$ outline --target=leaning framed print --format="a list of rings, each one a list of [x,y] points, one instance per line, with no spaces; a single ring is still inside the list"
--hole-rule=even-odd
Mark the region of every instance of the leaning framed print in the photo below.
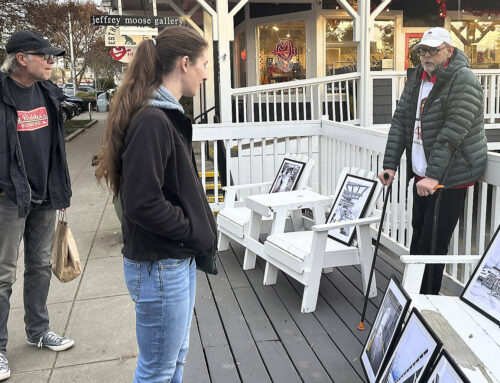
[[[347,174],[333,204],[326,223],[331,223],[358,219],[363,217],[363,215],[376,187],[377,182],[373,180],[349,174]],[[355,227],[346,227],[338,229],[333,229],[328,232],[329,237],[346,245],[350,246],[354,237]]]
[[[430,374],[429,379],[426,380],[426,383],[471,383],[464,374],[446,350],[443,349],[436,362]]]
[[[442,345],[440,341],[415,307],[411,312],[410,316],[396,345],[392,354],[385,367],[383,372],[376,381],[379,383],[406,382],[420,382],[424,376],[426,371],[436,357]]]
[[[295,189],[306,164],[305,162],[285,158],[282,163],[274,181],[270,189],[270,193],[283,192],[290,191]]]
[[[391,278],[376,316],[364,347],[360,358],[363,369],[367,378],[368,383],[373,383],[382,370],[383,362],[394,344],[401,329],[404,319],[409,307],[411,300],[407,294],[393,277]]]
[[[472,275],[459,298],[477,310],[498,325],[500,325],[500,242],[500,225],[496,231],[485,252],[481,259],[478,263]]]

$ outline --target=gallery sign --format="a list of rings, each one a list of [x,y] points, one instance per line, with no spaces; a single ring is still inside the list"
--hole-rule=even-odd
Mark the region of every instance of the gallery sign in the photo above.
[[[154,36],[158,34],[157,28],[155,34],[147,34],[142,31],[129,31],[122,27],[108,26],[107,25],[105,33],[105,46],[123,46],[130,47],[137,46],[143,40],[150,39]],[[152,29],[151,27],[146,29]]]
[[[167,26],[184,26],[184,21],[181,17],[163,16],[150,16],[128,15],[91,15],[90,20],[91,25],[98,26],[136,26],[156,28]]]
[[[118,47],[115,47],[111,48],[110,53],[111,57],[115,60],[124,63],[130,63],[132,60],[135,54],[135,48],[129,48],[122,46]]]

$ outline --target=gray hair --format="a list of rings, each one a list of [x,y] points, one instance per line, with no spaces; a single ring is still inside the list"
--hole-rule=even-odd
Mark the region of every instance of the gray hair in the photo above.
[[[6,57],[1,67],[0,66],[0,71],[4,72],[10,75],[11,74],[15,72],[20,66],[16,56],[16,53],[11,53],[6,56]]]

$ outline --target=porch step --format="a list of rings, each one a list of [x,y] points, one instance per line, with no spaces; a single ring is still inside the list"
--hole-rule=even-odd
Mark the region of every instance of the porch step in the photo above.
[[[216,202],[215,201],[215,196],[207,196],[207,202],[212,203]],[[218,197],[218,202],[224,202],[224,196],[219,194]]]
[[[215,203],[214,189],[215,191],[214,175],[215,175],[214,171],[205,171],[205,182],[206,180],[205,188],[206,198],[209,203]],[[218,202],[224,202],[224,192],[222,189],[222,185],[219,181],[217,184],[218,194]],[[220,174],[217,172],[218,180],[220,179]],[[203,173],[199,172],[200,179]]]

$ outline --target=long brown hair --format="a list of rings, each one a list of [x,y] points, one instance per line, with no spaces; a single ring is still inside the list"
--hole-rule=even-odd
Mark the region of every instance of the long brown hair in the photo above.
[[[161,85],[164,76],[173,70],[179,57],[188,56],[191,62],[196,61],[208,44],[196,31],[187,27],[167,27],[154,40],[144,40],[139,45],[122,83],[112,100],[106,124],[103,140],[99,154],[99,161],[95,173],[97,179],[100,185],[103,178],[113,194],[113,202],[117,198],[121,184],[122,166],[121,156],[123,151],[127,127],[134,115],[146,107],[155,90]]]

